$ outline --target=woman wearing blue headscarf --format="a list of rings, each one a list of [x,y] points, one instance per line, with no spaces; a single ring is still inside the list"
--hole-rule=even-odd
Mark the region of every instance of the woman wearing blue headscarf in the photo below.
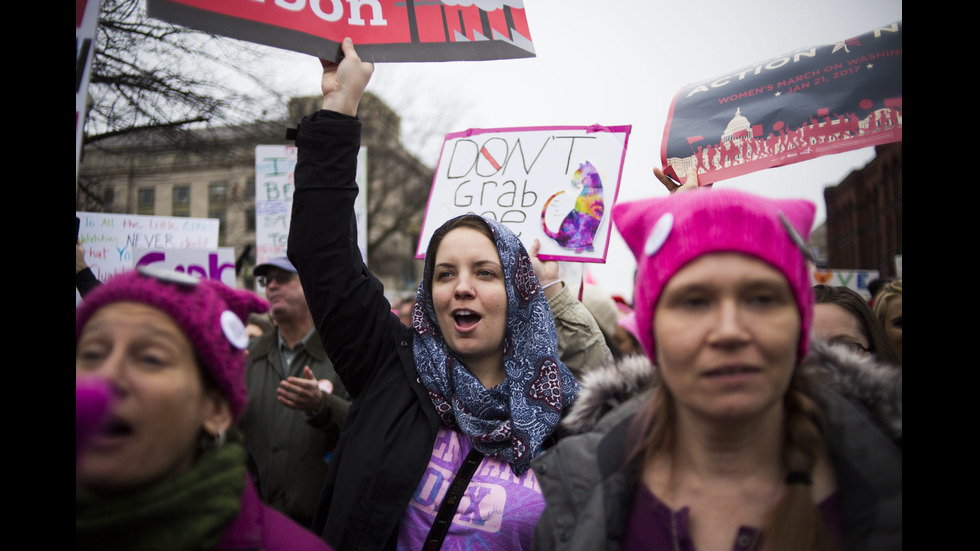
[[[426,254],[424,278],[419,286],[411,328],[405,327],[391,311],[380,283],[364,266],[357,245],[354,213],[356,157],[360,142],[360,121],[356,118],[357,106],[374,66],[360,61],[349,39],[344,41],[342,63],[323,62],[323,109],[302,121],[296,137],[299,154],[288,250],[304,286],[319,335],[354,401],[330,466],[313,527],[335,549],[424,549],[443,548],[530,549],[535,524],[545,504],[529,461],[556,440],[556,427],[580,387],[559,357],[556,325],[530,255],[512,232],[498,222],[471,215],[450,220],[434,234]],[[466,480],[457,494],[451,483]],[[445,513],[444,503],[457,506]]]

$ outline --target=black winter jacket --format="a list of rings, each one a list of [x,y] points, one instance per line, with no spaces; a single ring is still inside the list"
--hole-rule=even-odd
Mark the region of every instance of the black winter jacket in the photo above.
[[[303,120],[295,138],[298,149],[292,216],[287,251],[298,271],[315,325],[330,359],[353,400],[325,479],[312,528],[337,550],[395,549],[399,523],[428,465],[441,421],[419,377],[413,354],[413,333],[392,313],[380,282],[366,268],[358,248],[353,203],[358,192],[355,177],[361,125],[356,118],[323,110]],[[596,358],[609,356],[595,321],[580,302],[575,301],[554,312],[563,362],[567,354],[577,359],[583,370]],[[559,439],[557,430],[545,441],[545,448]],[[600,352],[582,349],[601,343]]]
[[[412,334],[391,311],[380,282],[366,269],[358,249],[353,204],[358,191],[355,176],[361,124],[356,118],[323,111],[303,120],[296,138],[299,155],[295,173],[296,184],[287,251],[298,272],[317,328],[327,352],[353,400],[326,477],[312,528],[337,550],[395,549],[399,522],[427,466],[440,421],[418,376],[412,352]]]

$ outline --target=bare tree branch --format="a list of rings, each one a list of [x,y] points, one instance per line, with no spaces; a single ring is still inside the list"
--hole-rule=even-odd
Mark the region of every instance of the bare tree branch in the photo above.
[[[266,77],[251,69],[260,67],[254,61],[268,55],[270,50],[261,46],[212,35],[150,18],[146,14],[143,0],[103,0],[89,89],[90,108],[86,118],[86,143],[105,137],[150,128],[178,129],[193,126],[224,126],[240,124],[254,120],[257,115],[273,113],[280,118],[284,112],[285,98],[268,84]],[[251,93],[242,92],[242,83],[248,83]]]

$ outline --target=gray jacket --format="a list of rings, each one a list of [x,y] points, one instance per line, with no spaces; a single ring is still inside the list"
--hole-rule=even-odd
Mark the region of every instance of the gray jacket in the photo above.
[[[532,464],[545,496],[546,508],[536,528],[535,549],[588,550],[617,550],[632,505],[639,474],[639,461],[625,462],[633,440],[630,425],[649,397],[657,378],[656,370],[645,357],[632,357],[594,371],[584,380],[582,393],[562,424],[571,433]],[[901,371],[815,342],[803,368],[815,372],[824,383],[813,396],[826,415],[829,450],[835,468],[844,516],[845,549],[852,550],[901,550],[902,530]]]

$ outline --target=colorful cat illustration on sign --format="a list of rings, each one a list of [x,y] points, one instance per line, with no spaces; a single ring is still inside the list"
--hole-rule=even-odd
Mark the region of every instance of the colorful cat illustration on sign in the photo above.
[[[571,182],[582,189],[575,200],[574,209],[565,216],[557,232],[553,232],[548,228],[545,217],[550,201],[565,191],[559,191],[551,196],[545,203],[541,213],[543,232],[561,247],[579,252],[593,250],[593,243],[604,212],[603,190],[601,179],[596,169],[590,162],[586,160],[575,172]]]

